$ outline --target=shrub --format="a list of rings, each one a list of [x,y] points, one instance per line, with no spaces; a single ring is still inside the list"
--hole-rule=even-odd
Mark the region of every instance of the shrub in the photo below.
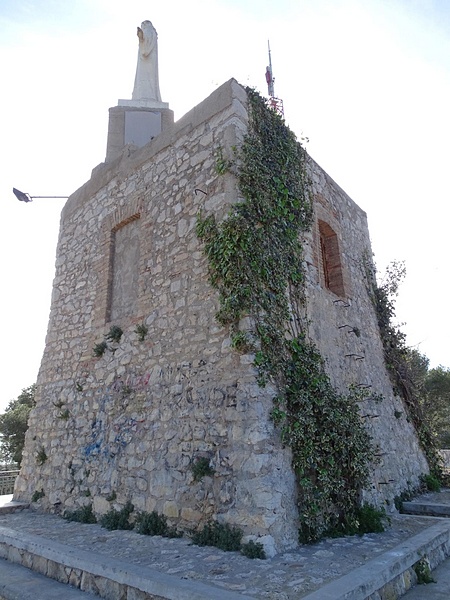
[[[379,509],[366,503],[361,506],[361,507],[357,515],[358,522],[359,524],[357,533],[361,535],[365,533],[382,533],[385,529],[384,523],[387,518],[386,513],[384,509]]]
[[[209,522],[201,530],[197,531],[192,534],[192,541],[195,545],[204,546],[214,546],[225,551],[239,551],[241,548],[241,541],[243,533],[239,528],[233,527],[227,524],[221,524],[217,522]]]
[[[150,513],[144,512],[137,516],[135,529],[139,533],[145,535],[155,536],[159,535],[164,537],[173,538],[182,537],[182,532],[178,532],[175,527],[170,527],[167,523],[166,515],[160,515],[155,510]]]
[[[112,509],[105,514],[101,517],[100,522],[101,526],[109,530],[129,530],[133,529],[133,525],[130,521],[130,516],[134,509],[134,507],[129,500],[123,508],[119,511]]]
[[[10,401],[4,413],[0,415],[0,436],[1,440],[0,449],[0,455],[4,462],[8,463],[12,462],[20,465],[25,441],[25,435],[28,428],[28,418],[31,410],[35,405],[35,396],[36,386],[32,385],[27,388],[23,389],[18,398]]]
[[[255,542],[251,539],[248,543],[242,544],[241,553],[248,558],[253,559],[259,558],[260,559],[266,559],[266,557],[263,545],[259,542]]]
[[[348,517],[348,519],[337,526],[331,528],[326,532],[329,537],[338,537],[352,535],[362,535],[366,533],[380,533],[384,531],[385,527],[384,523],[389,520],[384,509],[379,509],[366,503],[357,509],[356,513]]]
[[[93,512],[92,504],[88,504],[73,511],[65,511],[63,517],[68,521],[84,523],[91,524],[97,523],[97,520]]]
[[[434,475],[430,474],[425,474],[421,475],[420,480],[423,485],[428,491],[432,491],[435,492],[440,491],[441,487],[440,481]]]

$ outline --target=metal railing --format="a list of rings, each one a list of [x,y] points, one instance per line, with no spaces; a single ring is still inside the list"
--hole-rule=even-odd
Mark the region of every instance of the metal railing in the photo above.
[[[8,495],[13,493],[15,481],[19,473],[19,470],[10,470],[6,471],[0,471],[0,495]]]

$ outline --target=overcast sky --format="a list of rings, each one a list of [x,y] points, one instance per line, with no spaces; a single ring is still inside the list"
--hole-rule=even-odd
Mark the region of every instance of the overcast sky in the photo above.
[[[11,192],[13,186],[32,195],[69,195],[90,178],[91,169],[105,159],[108,111],[121,98],[131,98],[137,57],[136,27],[146,18],[152,21],[159,34],[160,87],[163,101],[167,101],[178,119],[231,77],[266,94],[267,42],[270,38],[276,95],[284,100],[286,121],[297,135],[309,137],[308,152],[368,214],[373,249],[380,272],[392,260],[406,260],[407,275],[396,308],[410,344],[429,356],[432,366],[450,366],[447,343],[450,338],[448,268],[450,97],[450,2],[443,0],[178,0],[163,3],[144,0],[0,0],[1,129],[0,160],[0,198],[2,209],[2,229],[0,237],[1,283],[0,363],[2,376],[0,410],[36,379],[45,341],[62,200],[44,199],[25,204],[17,201]]]

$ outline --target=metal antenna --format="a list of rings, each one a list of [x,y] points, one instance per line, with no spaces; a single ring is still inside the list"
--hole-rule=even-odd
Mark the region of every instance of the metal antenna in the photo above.
[[[268,46],[269,64],[266,68],[265,78],[268,86],[268,94],[269,98],[267,103],[269,107],[276,111],[281,115],[284,116],[284,112],[283,101],[275,96],[274,87],[275,78],[273,76],[270,43],[268,39]]]
[[[268,86],[268,93],[269,97],[273,97],[275,96],[274,91],[274,81],[271,58],[271,57],[270,43],[268,39],[268,45],[269,65],[266,69],[266,79]]]

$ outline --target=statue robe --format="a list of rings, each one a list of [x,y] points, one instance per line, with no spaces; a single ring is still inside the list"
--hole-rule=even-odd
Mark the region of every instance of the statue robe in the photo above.
[[[158,62],[157,39],[157,33],[150,21],[144,21],[141,25],[141,30],[138,29],[139,43],[138,57],[136,74],[132,98],[134,100],[151,100],[161,102],[161,97],[159,87]]]

